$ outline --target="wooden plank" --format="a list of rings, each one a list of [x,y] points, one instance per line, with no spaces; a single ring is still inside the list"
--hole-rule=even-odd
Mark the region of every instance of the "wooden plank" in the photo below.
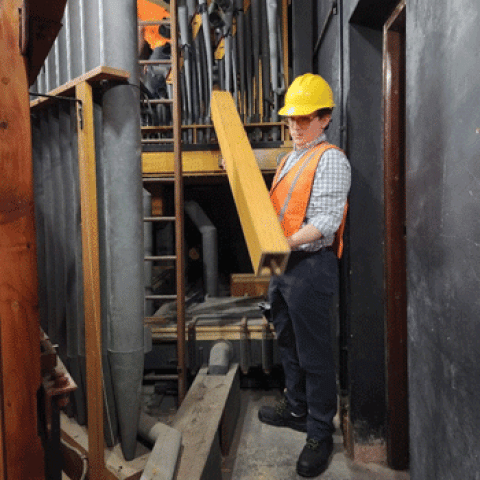
[[[185,175],[196,174],[207,174],[211,173],[224,174],[224,170],[221,168],[220,163],[222,157],[220,151],[215,150],[211,151],[182,151],[183,172]],[[142,170],[144,175],[161,174],[173,174],[174,156],[173,152],[142,152]],[[281,148],[255,149],[254,152],[258,167],[263,171],[269,171],[273,172],[277,166],[277,158],[291,150],[289,147],[279,147]]]
[[[81,205],[83,270],[84,284],[85,328],[87,403],[89,442],[88,456],[90,480],[99,480],[103,478],[104,464],[103,398],[103,376],[102,371],[101,330],[100,287],[98,224],[95,147],[94,140],[93,97],[92,86],[85,82],[75,85],[76,97],[83,102],[83,126],[78,124],[79,169]]]
[[[222,417],[226,412],[225,406],[233,388],[239,389],[239,369],[238,364],[232,364],[227,375],[207,375],[208,367],[202,368],[197,375],[173,421],[173,427],[182,433],[182,444],[183,450],[179,462],[176,480],[205,480],[222,477],[214,475],[221,469],[220,443],[218,435]]]
[[[85,82],[91,83],[99,82],[103,80],[128,81],[130,73],[126,71],[106,66],[100,66],[68,82],[49,92],[48,93],[49,96],[63,96],[72,97],[75,95],[76,87]],[[30,102],[30,108],[34,109],[45,106],[54,101],[57,101],[53,98],[45,97],[40,97]],[[38,92],[42,94],[46,92]]]
[[[286,266],[290,251],[269,196],[267,189],[239,116],[233,99],[230,93],[217,91],[212,93],[211,106],[213,123],[225,162],[228,177],[255,274],[260,275],[282,273]]]
[[[252,297],[265,296],[267,295],[270,281],[270,277],[267,276],[263,277],[257,277],[252,274],[231,274],[231,284],[230,288],[231,296],[243,296],[247,295]]]
[[[105,450],[105,469],[102,478],[114,480],[135,480],[139,478],[144,469],[149,457],[150,453],[145,447],[145,453],[137,457],[131,461],[125,461],[119,443],[115,447]],[[88,432],[86,428],[78,424],[63,413],[61,413],[61,436],[62,440],[79,452],[82,455],[88,456]],[[68,469],[73,480],[79,477],[78,473],[79,465],[78,457],[74,453],[70,452],[70,456]]]
[[[220,160],[220,151],[189,151],[191,152],[182,151],[183,173],[185,174],[204,171],[207,172],[214,172],[212,171],[222,172],[221,168],[219,164]],[[142,168],[143,174],[173,174],[174,170],[174,152],[142,152]]]
[[[38,310],[36,242],[35,229],[30,115],[29,110],[27,73],[24,60],[19,51],[19,9],[21,2],[17,0],[5,0],[0,3],[0,208],[0,363],[1,370],[0,399],[0,478],[8,480],[44,479],[43,450],[37,432],[37,391],[40,386],[40,344]]]

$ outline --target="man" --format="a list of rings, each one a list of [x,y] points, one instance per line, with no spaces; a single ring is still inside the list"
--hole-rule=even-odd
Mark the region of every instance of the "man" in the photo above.
[[[331,339],[330,316],[331,299],[338,287],[338,270],[337,255],[341,256],[342,244],[341,239],[345,219],[347,198],[351,180],[350,165],[344,153],[326,141],[325,131],[328,127],[334,105],[333,94],[327,82],[319,75],[305,74],[295,79],[285,95],[285,105],[278,113],[287,118],[294,149],[279,165],[271,190],[271,198],[292,251],[284,274],[272,278],[269,289],[272,319],[276,332],[278,345],[285,373],[285,396],[275,407],[260,407],[259,420],[270,425],[292,428],[307,433],[307,441],[297,461],[297,474],[306,477],[316,477],[326,469],[333,449],[333,421],[337,408],[336,375]]]

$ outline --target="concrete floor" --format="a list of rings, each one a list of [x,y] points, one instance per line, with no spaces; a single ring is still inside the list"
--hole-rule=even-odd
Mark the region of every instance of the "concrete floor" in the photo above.
[[[276,391],[242,390],[241,410],[230,454],[224,461],[223,476],[222,480],[299,480],[303,478],[296,474],[296,462],[306,440],[306,434],[286,428],[278,428],[263,424],[258,419],[258,410],[263,405],[273,405],[280,397],[280,393]],[[316,478],[324,480],[409,480],[409,475],[404,472],[395,472],[383,467],[371,464],[363,466],[354,464],[345,457],[341,432],[337,430],[334,439],[334,451],[329,469]]]
[[[273,405],[282,396],[278,390],[241,389],[241,409],[229,456],[223,460],[222,480],[303,480],[296,473],[296,462],[306,440],[306,434],[286,428],[277,428],[263,424],[258,419],[258,410],[263,405]],[[322,480],[411,480],[407,472],[396,472],[375,464],[361,465],[353,463],[345,457],[341,432],[339,429],[334,436],[334,452],[328,469],[321,475],[315,478]],[[175,409],[169,398],[155,395],[152,386],[144,389],[144,410],[168,425],[172,421]],[[64,473],[63,480],[70,480]]]

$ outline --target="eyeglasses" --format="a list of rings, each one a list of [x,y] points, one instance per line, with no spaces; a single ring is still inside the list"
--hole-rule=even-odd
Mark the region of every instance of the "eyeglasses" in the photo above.
[[[317,117],[314,113],[309,115],[293,116],[287,118],[287,124],[289,127],[293,127],[295,125],[297,128],[304,129],[308,128],[313,120]]]

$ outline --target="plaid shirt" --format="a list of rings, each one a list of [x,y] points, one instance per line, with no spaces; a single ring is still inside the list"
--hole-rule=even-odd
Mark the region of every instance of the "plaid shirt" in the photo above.
[[[309,224],[313,225],[322,234],[322,238],[314,242],[297,247],[297,250],[312,252],[333,244],[335,234],[341,223],[345,205],[351,182],[351,170],[349,162],[344,153],[336,149],[329,149],[322,156],[317,168],[305,220],[302,226]],[[313,147],[326,140],[326,135],[322,134],[318,138],[302,149],[295,149],[289,156],[279,176],[279,180]]]

